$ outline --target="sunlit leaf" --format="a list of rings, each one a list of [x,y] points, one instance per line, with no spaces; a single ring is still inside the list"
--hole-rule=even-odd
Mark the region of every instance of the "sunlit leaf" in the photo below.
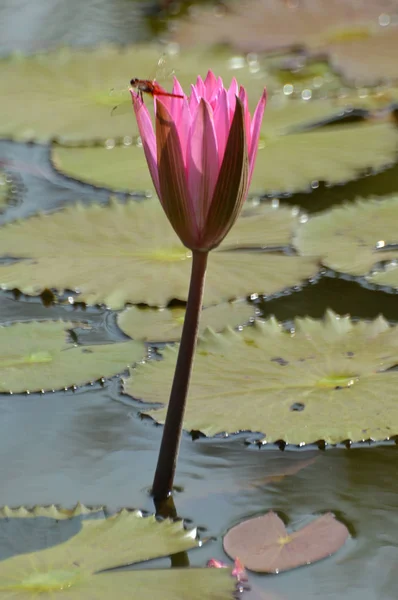
[[[0,256],[19,258],[24,260],[0,265],[0,281],[3,289],[19,288],[23,293],[36,295],[46,288],[59,290],[77,290],[81,292],[80,299],[90,304],[103,303],[115,309],[123,308],[126,302],[147,304],[153,306],[165,306],[173,298],[186,301],[191,267],[191,253],[182,245],[168,222],[158,201],[154,199],[139,203],[132,201],[125,203],[113,202],[106,206],[93,205],[89,206],[76,205],[50,215],[41,215],[2,227],[0,239]],[[204,303],[210,305],[240,297],[245,297],[254,292],[270,294],[298,284],[316,274],[318,268],[316,259],[273,253],[252,252],[246,247],[283,246],[289,243],[297,216],[287,209],[275,209],[265,205],[256,209],[255,214],[241,217],[218,251],[212,252],[209,263]]]
[[[1,121],[0,136],[17,139],[47,141],[53,138],[64,144],[75,144],[100,140],[110,146],[115,142],[131,143],[132,138],[138,134],[128,89],[130,78],[153,79],[156,75],[165,88],[171,89],[173,83],[171,72],[175,71],[187,94],[190,84],[195,82],[198,74],[205,76],[209,68],[222,77],[228,85],[233,76],[239,76],[239,82],[247,88],[250,101],[256,103],[262,92],[265,80],[252,73],[244,57],[237,63],[230,62],[230,54],[205,49],[191,53],[173,53],[167,57],[165,82],[156,72],[158,62],[162,55],[162,48],[155,45],[142,44],[125,48],[105,46],[90,50],[76,50],[65,48],[55,52],[30,56],[13,55],[0,61],[0,77],[4,88],[8,92],[1,95],[0,102]],[[272,78],[267,76],[267,86],[272,89]],[[26,90],[34,90],[27,99]],[[152,101],[148,96],[147,104],[151,107]]]
[[[398,142],[398,134],[396,128],[389,124],[361,124],[336,126],[303,133],[266,138],[261,142],[252,183],[252,190],[290,192],[302,191],[310,188],[311,183],[322,181],[332,184],[341,183],[357,177],[367,168],[379,169],[394,162],[397,154]]]
[[[118,315],[118,325],[126,334],[135,339],[154,342],[175,341],[180,339],[185,315],[185,308],[157,309],[144,309],[132,306]],[[254,306],[244,302],[235,302],[233,303],[224,303],[214,306],[206,307],[202,312],[200,322],[200,332],[204,331],[209,326],[216,331],[220,331],[228,325],[232,327],[247,324],[255,314]]]
[[[394,286],[398,281],[394,274],[397,267],[393,265],[384,273],[384,264],[398,259],[397,233],[398,211],[398,196],[394,195],[384,199],[359,200],[355,203],[337,207],[310,218],[308,222],[298,227],[294,240],[295,245],[302,255],[311,255],[316,254],[321,257],[322,263],[326,266],[336,271],[358,276],[368,276],[370,281]]]
[[[214,600],[226,600],[232,597],[234,584],[229,571],[213,571],[209,569],[160,570],[96,572],[116,566],[144,561],[156,557],[165,556],[193,548],[199,545],[195,530],[185,530],[181,522],[164,521],[160,523],[153,517],[143,518],[140,512],[122,512],[105,520],[82,521],[82,528],[77,534],[61,544],[37,552],[15,556],[0,563],[0,596],[5,599],[34,598],[43,594],[51,596],[54,600],[66,596],[71,599],[104,600],[112,596],[127,600],[138,589],[140,598],[151,600],[160,596],[166,600],[199,600],[204,597]]]
[[[398,80],[398,67],[395,59],[398,53],[398,26],[391,26],[375,35],[371,35],[357,40],[353,43],[346,43],[342,42],[332,43],[330,50],[331,65],[351,83],[358,85],[374,85]],[[392,18],[385,14],[384,18]]]
[[[398,383],[398,372],[389,369],[398,363],[398,330],[381,318],[369,323],[352,321],[329,312],[324,320],[296,319],[294,333],[287,332],[275,319],[256,323],[240,332],[228,330],[218,335],[208,329],[199,341],[184,421],[184,429],[198,430],[209,436],[225,432],[250,431],[262,433],[266,442],[281,440],[294,444],[311,443],[321,439],[333,444],[347,440],[358,441],[371,438],[382,440],[398,433],[398,404],[396,400],[396,387]],[[164,348],[162,361],[148,361],[131,371],[131,377],[125,381],[125,392],[146,402],[164,403],[167,399],[175,366],[178,347]],[[166,411],[165,407],[149,413],[159,423],[164,423]]]
[[[376,0],[359,4],[349,3],[344,0],[302,0],[295,2],[260,0],[248,0],[232,4],[225,13],[207,7],[201,10],[196,10],[190,18],[182,20],[175,29],[173,38],[185,48],[195,45],[199,39],[204,44],[228,44],[233,48],[237,48],[247,52],[258,52],[277,49],[284,50],[289,47],[305,47],[318,48],[323,47],[328,43],[344,40],[349,43],[369,37],[375,29],[382,29],[378,21],[380,14],[394,7],[394,0]]]
[[[16,508],[5,506],[0,508],[0,518],[25,518],[46,517],[56,519],[57,521],[69,519],[76,516],[85,515],[102,511],[103,507],[98,507],[90,508],[79,502],[73,509],[65,509],[56,505],[46,506],[42,506],[38,505],[32,508],[27,508],[23,506]]]
[[[122,372],[129,366],[142,359],[145,354],[144,346],[138,342],[133,342],[88,346],[78,346],[68,340],[67,329],[73,327],[73,323],[55,322],[42,322],[18,323],[0,327],[0,392],[15,392],[51,390],[87,383]]]
[[[395,159],[398,145],[398,133],[391,124],[355,124],[289,135],[282,135],[284,122],[286,131],[294,123],[287,106],[285,112],[286,120],[273,119],[274,113],[267,110],[265,117],[266,126],[262,135],[251,187],[251,192],[293,192],[309,189],[312,181],[325,181],[331,183],[340,183],[356,177],[364,170],[369,168],[378,169],[392,163]],[[56,167],[68,175],[86,182],[114,189],[153,190],[142,147],[132,146],[130,147],[116,147],[111,150],[99,147],[89,148],[71,148],[53,147],[53,159]]]
[[[283,521],[271,510],[265,515],[244,521],[228,531],[223,540],[224,549],[231,558],[239,557],[243,564],[250,570],[258,572],[276,573],[312,563],[327,557],[336,552],[345,542],[349,536],[346,526],[335,519],[333,513],[328,513],[314,520],[304,527],[292,533],[287,532]]]

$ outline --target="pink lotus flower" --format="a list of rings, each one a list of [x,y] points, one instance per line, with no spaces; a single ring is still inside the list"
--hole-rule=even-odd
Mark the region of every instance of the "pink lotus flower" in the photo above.
[[[198,77],[189,97],[180,98],[158,95],[154,96],[156,126],[154,130],[150,114],[142,100],[142,94],[131,89],[133,104],[146,157],[153,183],[163,208],[175,231],[185,246],[193,250],[207,251],[218,246],[237,219],[247,195],[255,163],[261,124],[266,102],[266,90],[262,95],[252,118],[249,111],[246,90],[233,79],[229,89],[224,88],[222,80],[209,71],[205,81]],[[172,94],[183,95],[183,89],[176,78]]]
[[[219,245],[236,221],[247,195],[256,158],[259,135],[266,102],[266,91],[262,94],[252,119],[249,112],[246,91],[233,80],[228,90],[224,88],[222,80],[209,71],[205,81],[198,77],[189,97],[185,97],[179,82],[175,79],[172,95],[150,81],[131,80],[133,104],[150,173],[162,206],[172,226],[184,245],[192,250],[192,266],[186,313],[152,490],[156,502],[164,502],[172,490],[198,331],[209,251]],[[155,131],[148,111],[142,100],[142,92],[153,94],[155,102]]]

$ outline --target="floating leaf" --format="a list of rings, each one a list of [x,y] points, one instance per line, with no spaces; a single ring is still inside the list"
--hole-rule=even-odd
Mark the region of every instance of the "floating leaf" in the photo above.
[[[13,508],[6,506],[0,508],[0,518],[25,518],[46,517],[56,519],[57,521],[69,519],[76,516],[85,515],[102,511],[104,507],[98,507],[90,508],[78,502],[73,509],[65,509],[55,505],[47,506],[36,506],[32,508],[27,508],[23,506],[17,508]]]
[[[136,339],[155,342],[176,341],[180,339],[185,315],[185,308],[159,309],[144,309],[136,307],[129,307],[118,315],[118,325],[129,336]],[[246,324],[256,314],[253,306],[244,302],[234,302],[232,303],[224,303],[214,306],[206,307],[202,312],[200,322],[200,332],[204,331],[208,326],[216,331],[220,331],[228,325],[232,327]]]
[[[265,515],[242,522],[227,532],[223,542],[225,552],[234,560],[238,555],[243,564],[250,570],[257,572],[276,573],[312,563],[331,555],[341,548],[349,536],[346,526],[336,520],[332,513],[328,513],[316,519],[301,529],[292,533],[288,533],[283,522],[274,512],[270,511]]]
[[[0,61],[0,78],[7,92],[0,97],[0,110],[2,117],[0,128],[0,136],[26,140],[47,141],[55,138],[61,143],[74,145],[89,141],[108,141],[108,145],[112,145],[114,140],[129,143],[134,135],[138,135],[128,90],[129,82],[132,77],[153,78],[161,52],[158,46],[141,44],[124,48],[105,46],[92,50],[76,50],[65,48],[55,52],[30,56],[13,55]],[[190,84],[195,82],[198,72],[204,77],[210,68],[228,82],[237,74],[240,84],[246,87],[250,100],[255,103],[263,91],[264,81],[253,74],[244,58],[239,62],[238,72],[226,53],[206,50],[173,54],[169,58],[170,70],[174,69],[187,94]],[[25,92],[33,88],[36,93],[30,94],[28,105]],[[173,80],[171,76],[169,82],[159,82],[170,88]],[[267,77],[267,87],[272,88],[271,77]],[[116,114],[112,114],[112,109],[117,106]]]
[[[104,520],[83,521],[79,533],[63,543],[37,552],[15,556],[0,563],[0,591],[2,599],[36,598],[38,594],[48,594],[55,600],[64,596],[66,587],[68,598],[79,600],[83,598],[101,600],[114,596],[122,600],[130,598],[133,590],[139,590],[140,599],[150,600],[160,596],[166,600],[199,600],[204,597],[214,600],[230,599],[235,587],[229,572],[215,571],[208,569],[182,569],[109,572],[97,573],[102,570],[125,564],[134,563],[187,550],[198,546],[195,530],[186,531],[181,522],[164,521],[160,523],[153,517],[143,518],[141,513],[123,511],[117,515]]]
[[[202,44],[228,44],[232,47],[248,52],[261,52],[274,49],[285,50],[289,47],[323,48],[328,43],[344,40],[349,44],[372,35],[374,30],[382,29],[378,20],[381,13],[397,10],[396,0],[377,0],[356,4],[348,3],[344,0],[302,0],[295,2],[260,0],[248,0],[230,5],[226,13],[207,8],[196,10],[190,19],[183,19],[175,29],[173,39],[185,48],[193,46],[200,40]]]
[[[295,333],[287,332],[274,318],[264,322],[256,321],[255,326],[245,328],[241,333],[228,330],[219,335],[208,329],[199,340],[183,427],[188,430],[198,430],[209,436],[225,432],[232,433],[243,431],[262,432],[269,443],[281,440],[294,444],[311,443],[321,439],[333,444],[347,440],[358,441],[371,438],[381,440],[398,434],[398,404],[396,400],[396,388],[398,384],[398,372],[390,369],[398,363],[398,328],[390,326],[382,317],[372,322],[355,322],[328,312],[325,320],[295,319]],[[164,403],[167,399],[173,376],[178,348],[169,346],[163,350],[163,361],[151,361],[138,365],[124,385],[125,392],[146,402]],[[166,411],[166,407],[149,412],[156,421],[164,423]]]
[[[285,112],[286,120],[273,119],[272,111],[267,111],[265,121],[271,123],[274,129],[266,128],[262,135],[251,187],[251,191],[272,192],[294,192],[308,189],[313,181],[326,181],[330,183],[340,183],[356,177],[365,169],[370,168],[378,169],[392,163],[395,159],[398,146],[398,132],[390,123],[374,124],[362,123],[282,136],[277,129],[285,124],[285,129],[294,124],[287,105]],[[132,146],[130,147],[116,147],[111,150],[99,147],[89,148],[53,148],[53,160],[56,166],[66,174],[93,184],[115,189],[153,190],[142,147]]]
[[[387,283],[390,277],[390,285],[394,285],[394,266],[390,272],[373,274],[372,271],[382,270],[382,263],[398,259],[398,238],[396,225],[398,221],[398,195],[393,195],[383,200],[371,199],[366,201],[359,199],[355,203],[337,207],[310,218],[308,222],[297,229],[294,241],[296,247],[302,255],[311,255],[316,254],[321,257],[322,263],[333,270],[357,276],[369,275],[369,279],[374,282]]]
[[[391,26],[381,31],[376,35],[371,35],[355,41],[355,43],[333,43],[330,49],[330,57],[332,66],[339,72],[352,84],[359,85],[374,85],[398,80],[398,70],[397,63],[395,59],[398,53],[398,26]],[[392,18],[387,15],[384,15],[385,18]]]
[[[28,323],[16,323],[11,326],[0,326],[0,393],[50,390],[88,383],[104,377],[109,377],[121,372],[144,356],[145,352],[144,346],[138,342],[127,342],[103,345],[87,346],[77,346],[67,340],[67,329],[73,327],[73,323],[53,322],[32,322]]]
[[[398,135],[396,128],[389,124],[361,124],[336,126],[303,133],[281,136],[263,140],[258,155],[251,188],[253,190],[285,192],[291,193],[308,189],[312,182],[324,181],[331,184],[341,183],[359,176],[363,170],[369,168],[379,169],[392,163],[397,155]]]
[[[24,260],[0,265],[0,281],[3,289],[17,288],[27,294],[39,294],[46,288],[62,291],[66,289],[81,291],[80,299],[90,304],[103,303],[114,309],[123,308],[126,302],[143,303],[154,306],[165,306],[173,298],[187,300],[189,276],[191,268],[191,254],[180,242],[167,220],[157,199],[139,203],[132,201],[125,203],[113,202],[106,206],[93,205],[89,206],[75,205],[57,213],[36,216],[23,221],[6,225],[2,229],[0,239],[0,256],[19,258]],[[209,305],[248,295],[254,292],[270,294],[298,284],[316,274],[318,269],[316,259],[248,251],[247,247],[261,247],[270,244],[279,236],[278,246],[288,244],[294,224],[298,221],[291,211],[264,206],[257,209],[254,214],[240,219],[218,251],[212,252],[206,281],[205,304]],[[234,251],[238,248],[246,248],[241,251]]]

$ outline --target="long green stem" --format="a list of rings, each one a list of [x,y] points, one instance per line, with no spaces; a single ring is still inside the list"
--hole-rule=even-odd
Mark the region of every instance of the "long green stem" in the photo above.
[[[208,252],[193,251],[191,277],[186,311],[181,340],[165,423],[153,485],[152,494],[156,502],[164,500],[170,494],[173,484],[179,449],[184,415],[198,332],[198,328],[204,289]]]

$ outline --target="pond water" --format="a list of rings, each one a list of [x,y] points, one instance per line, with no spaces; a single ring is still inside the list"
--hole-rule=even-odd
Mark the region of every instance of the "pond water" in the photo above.
[[[222,547],[222,535],[241,520],[274,510],[296,529],[320,514],[331,511],[349,527],[351,538],[337,554],[316,564],[276,576],[250,575],[251,582],[280,600],[311,600],[343,598],[347,600],[395,600],[398,596],[398,446],[393,442],[378,445],[365,444],[321,450],[315,447],[299,449],[286,447],[284,451],[275,446],[259,448],[252,442],[256,435],[244,433],[224,439],[196,439],[184,434],[177,471],[175,501],[178,515],[198,527],[201,536],[212,538],[203,547],[188,554],[190,566],[203,566],[210,557],[226,560]],[[69,508],[79,501],[91,506],[105,505],[109,512],[125,507],[154,511],[149,493],[162,431],[149,419],[140,418],[141,404],[122,394],[119,377],[104,383],[55,393],[0,396],[1,506],[60,504]],[[2,0],[0,8],[0,37],[4,54],[14,49],[29,52],[61,44],[93,45],[105,41],[125,43],[150,37],[143,10],[151,3],[124,0],[80,3],[64,2]],[[2,223],[34,214],[38,210],[54,210],[76,200],[107,202],[108,193],[57,174],[50,165],[48,146],[0,141],[0,156],[12,181],[11,204],[0,217]],[[288,324],[297,315],[322,316],[328,308],[360,318],[373,318],[381,313],[392,323],[398,322],[398,296],[360,286],[355,282],[326,273],[300,291],[257,302],[263,316],[272,314]],[[79,344],[107,343],[126,339],[117,325],[114,311],[76,306],[44,305],[42,301],[4,292],[0,293],[0,322],[52,319],[72,320],[91,324],[91,330],[77,330]],[[398,191],[398,166],[381,173],[336,188],[321,187],[311,195],[300,193],[284,201],[314,211],[351,198]],[[30,548],[27,537],[11,546],[9,538],[0,541],[0,558],[49,544],[44,535]],[[179,559],[154,560],[139,568],[176,565]]]

